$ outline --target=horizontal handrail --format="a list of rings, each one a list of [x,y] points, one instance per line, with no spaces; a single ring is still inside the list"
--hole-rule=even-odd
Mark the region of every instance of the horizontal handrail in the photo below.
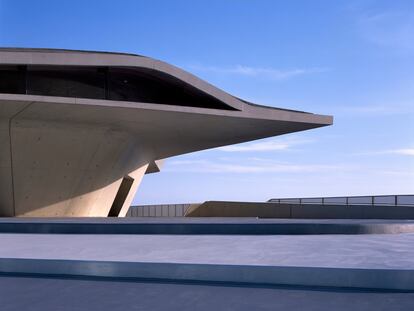
[[[355,205],[388,206],[414,206],[414,194],[409,194],[407,195],[384,195],[362,196],[344,196],[322,197],[315,197],[293,198],[274,198],[267,201],[273,203],[297,204],[302,205],[308,204],[329,205]]]

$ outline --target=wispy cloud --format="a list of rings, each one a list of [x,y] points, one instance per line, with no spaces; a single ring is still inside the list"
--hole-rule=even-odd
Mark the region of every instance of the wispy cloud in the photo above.
[[[254,158],[243,161],[225,162],[218,162],[206,160],[178,160],[170,162],[167,171],[193,172],[204,173],[311,173],[324,171],[328,170],[332,171],[336,171],[339,169],[347,169],[343,166],[339,165],[301,164],[283,163],[270,160],[257,158]]]
[[[240,65],[229,67],[204,66],[202,65],[189,65],[188,68],[195,71],[210,72],[214,73],[236,75],[252,77],[262,77],[277,80],[283,80],[292,78],[298,76],[325,72],[331,70],[328,68],[321,67],[305,68],[297,68],[284,70],[272,68],[264,67],[255,67]]]
[[[342,114],[344,113],[348,114],[357,115],[391,115],[406,114],[410,114],[414,113],[414,102],[402,102],[398,103],[390,101],[390,104],[379,104],[359,105],[339,106],[335,108]]]
[[[399,149],[393,149],[374,151],[368,152],[356,153],[353,155],[369,155],[367,156],[374,155],[381,155],[392,154],[406,156],[414,156],[414,148],[403,148]]]
[[[314,142],[314,140],[310,140],[288,139],[280,139],[278,140],[264,141],[262,142],[248,143],[236,145],[221,147],[217,149],[222,151],[229,152],[248,152],[281,151],[290,150],[294,146]]]
[[[366,15],[360,18],[358,23],[363,37],[375,44],[385,46],[407,50],[414,50],[414,42],[413,38],[414,28],[414,14],[411,9],[406,11],[390,11],[378,13],[376,14]]]
[[[410,148],[412,149],[400,149],[394,150],[394,153],[403,155],[407,155],[414,156],[414,148]]]

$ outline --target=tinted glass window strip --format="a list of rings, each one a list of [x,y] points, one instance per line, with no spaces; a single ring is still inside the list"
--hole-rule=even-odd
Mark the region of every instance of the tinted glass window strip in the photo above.
[[[26,73],[25,66],[0,66],[0,93],[19,94],[26,94]]]
[[[35,95],[57,96],[66,97],[90,98],[95,99],[105,99],[105,72],[96,68],[70,67],[71,68],[59,67],[41,67],[29,66],[27,73],[27,93]]]
[[[114,69],[110,68],[108,73],[109,87],[109,99],[121,101],[130,101],[151,103],[171,105],[218,109],[227,110],[236,110],[212,96],[201,91],[196,88],[166,74],[147,69],[135,70],[118,68]]]
[[[230,110],[235,110],[234,108],[182,81],[164,73],[142,68],[131,69],[127,68],[86,67],[62,66],[0,66],[0,93],[23,94],[100,99],[116,100],[182,106]]]

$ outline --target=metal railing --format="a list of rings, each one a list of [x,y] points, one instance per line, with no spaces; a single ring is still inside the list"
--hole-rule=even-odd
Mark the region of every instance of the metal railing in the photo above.
[[[126,217],[183,217],[188,209],[192,204],[162,204],[160,205],[149,205],[135,206],[131,206],[127,213]]]
[[[353,196],[331,197],[319,197],[297,198],[285,198],[271,199],[267,202],[275,203],[296,204],[303,205],[307,204],[328,205],[360,205],[383,206],[414,206],[414,195],[378,195],[374,196]]]
[[[283,198],[271,199],[266,202],[277,203],[304,205],[312,204],[317,205],[357,205],[380,206],[414,206],[414,194],[412,195],[388,195],[366,196],[353,196],[331,197],[319,197],[297,198]],[[192,204],[189,203],[185,204],[169,204],[151,205],[131,206],[126,216],[129,217],[183,217]]]

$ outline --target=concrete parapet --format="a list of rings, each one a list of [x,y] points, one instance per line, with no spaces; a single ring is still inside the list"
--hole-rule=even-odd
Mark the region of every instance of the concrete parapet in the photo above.
[[[281,203],[245,202],[211,201],[206,202],[187,211],[185,217],[248,217],[271,218],[292,218],[315,219],[414,219],[414,207],[410,206],[389,206],[345,205],[320,205],[314,204],[310,205],[288,204]]]

